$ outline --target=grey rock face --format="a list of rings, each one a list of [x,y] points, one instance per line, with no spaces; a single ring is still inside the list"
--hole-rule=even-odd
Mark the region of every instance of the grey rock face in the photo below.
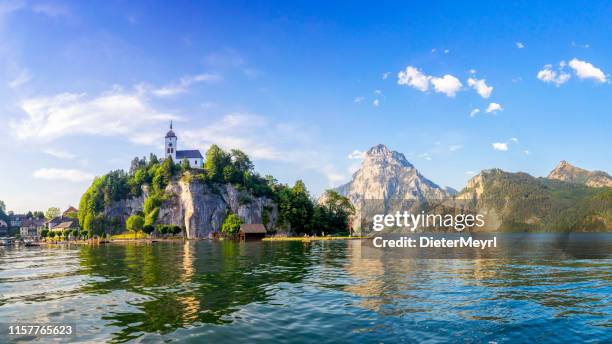
[[[402,153],[390,150],[383,144],[370,148],[366,153],[360,169],[354,173],[350,182],[335,189],[342,195],[348,197],[356,209],[356,220],[363,216],[366,208],[370,202],[378,203],[378,209],[387,212],[393,211],[397,204],[407,200],[421,201],[443,199],[451,196],[449,192],[423,176],[405,157]],[[356,229],[360,224],[354,223]]]
[[[169,197],[160,208],[158,223],[176,225],[186,228],[187,238],[205,238],[216,232],[220,232],[223,221],[229,212],[236,214],[244,223],[264,223],[267,229],[273,229],[278,218],[278,209],[276,204],[270,199],[263,197],[256,197],[247,191],[241,191],[229,184],[208,185],[201,182],[189,182],[182,180],[170,182],[166,189],[166,193]],[[124,223],[128,216],[143,210],[143,206],[147,193],[140,197],[116,202],[105,210],[105,216],[118,218]]]

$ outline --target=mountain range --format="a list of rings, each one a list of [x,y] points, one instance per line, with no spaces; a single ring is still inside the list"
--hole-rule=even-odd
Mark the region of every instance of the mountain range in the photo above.
[[[472,212],[484,214],[487,218],[485,230],[494,231],[561,231],[565,230],[584,231],[612,230],[612,178],[605,172],[584,170],[563,161],[545,178],[538,178],[522,172],[513,173],[495,169],[484,170],[469,180],[464,188],[459,192],[447,187],[442,187],[425,177],[400,153],[380,144],[369,149],[365,154],[360,169],[354,173],[351,181],[335,189],[339,193],[349,199],[356,209],[354,228],[360,228],[362,222],[379,213],[389,214],[401,210],[419,210],[443,209],[447,212]]]

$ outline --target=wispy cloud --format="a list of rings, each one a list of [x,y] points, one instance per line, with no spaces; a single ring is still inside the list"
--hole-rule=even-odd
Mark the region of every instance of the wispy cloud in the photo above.
[[[214,74],[207,74],[201,74],[190,76],[190,75],[182,77],[178,83],[173,83],[152,91],[153,94],[160,97],[164,97],[173,96],[186,92],[191,85],[198,83],[208,83],[217,82],[222,80],[221,76]]]
[[[372,104],[374,107],[378,107],[380,104],[380,103],[379,99],[375,99]]]
[[[39,179],[59,181],[78,182],[91,181],[95,175],[74,169],[45,168],[42,168],[37,170],[33,173],[33,177]]]
[[[469,116],[473,118],[474,117],[479,113],[480,113],[480,109],[478,108],[473,109],[470,113]]]
[[[360,96],[354,98],[354,103],[359,104],[361,104],[365,99],[364,97]]]
[[[503,109],[503,108],[500,104],[493,102],[491,102],[488,106],[486,110],[487,113],[493,113],[504,110]]]
[[[26,99],[19,104],[24,116],[19,119],[10,121],[10,125],[19,140],[27,140],[37,142],[50,142],[59,138],[72,135],[87,135],[104,136],[127,135],[142,131],[145,126],[175,119],[176,116],[158,111],[148,104],[143,95],[138,92],[126,92],[117,87],[94,97],[89,97],[85,94],[63,93],[51,96]]]
[[[355,149],[357,150],[353,150],[347,157],[351,160],[360,160],[364,158],[365,154],[366,153],[362,151]]]
[[[494,150],[503,151],[508,151],[508,144],[506,143],[496,142],[491,144]]]
[[[67,160],[70,160],[75,158],[76,156],[73,154],[63,150],[53,149],[49,148],[51,149],[47,149],[43,150],[43,153],[47,154],[56,158]]]
[[[68,16],[70,15],[70,10],[65,6],[57,3],[47,2],[39,2],[32,5],[31,9],[33,12],[42,14],[52,18]]]
[[[27,69],[22,69],[19,73],[14,79],[9,82],[9,87],[12,88],[17,88],[27,83],[33,78]]]
[[[482,98],[488,99],[493,91],[493,87],[486,84],[486,80],[485,79],[481,79],[469,78],[468,81],[468,86],[472,87]]]
[[[523,43],[519,41],[515,43],[515,44],[518,49],[522,49],[526,47],[525,46],[524,43]]]

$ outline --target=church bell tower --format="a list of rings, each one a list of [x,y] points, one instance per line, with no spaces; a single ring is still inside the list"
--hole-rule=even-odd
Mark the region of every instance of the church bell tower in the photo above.
[[[166,158],[171,157],[174,162],[176,162],[177,139],[177,137],[173,131],[173,129],[172,120],[170,124],[170,129],[167,133],[165,137],[165,156]]]

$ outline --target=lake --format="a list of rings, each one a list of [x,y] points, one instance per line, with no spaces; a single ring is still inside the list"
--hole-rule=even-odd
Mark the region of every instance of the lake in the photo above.
[[[458,259],[363,259],[360,241],[282,242],[178,242],[149,244],[140,243],[85,246],[0,248],[0,323],[75,323],[77,335],[66,339],[76,342],[151,342],[168,341],[221,343],[270,342],[329,343],[333,342],[386,343],[425,341],[432,342],[612,342],[612,260]]]

